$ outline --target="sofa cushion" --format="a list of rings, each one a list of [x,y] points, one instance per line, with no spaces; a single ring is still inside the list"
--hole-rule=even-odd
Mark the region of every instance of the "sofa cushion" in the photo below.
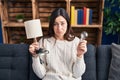
[[[110,67],[109,78],[108,80],[119,80],[120,78],[120,45],[118,45],[114,43],[113,42],[111,47],[112,49],[112,58]]]
[[[87,49],[87,52],[84,57],[86,65],[86,72],[83,74],[82,79],[83,80],[96,80],[96,50],[95,46],[91,45],[93,44],[88,44],[87,47],[88,51]]]
[[[27,45],[23,44],[0,44],[0,80],[28,80],[29,76],[28,77],[29,71],[28,71],[29,69],[29,65],[28,61],[29,62],[28,47]]]
[[[110,66],[111,58],[111,46],[109,45],[101,45],[97,47],[97,52],[96,57],[97,61],[96,63],[97,65],[96,64],[97,68],[97,80],[108,80],[109,66]]]

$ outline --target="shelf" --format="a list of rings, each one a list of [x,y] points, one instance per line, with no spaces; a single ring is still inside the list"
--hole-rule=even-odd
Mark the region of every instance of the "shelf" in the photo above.
[[[77,28],[102,28],[102,25],[93,24],[91,25],[72,25],[72,27]],[[14,22],[9,22],[5,24],[3,24],[5,28],[6,27],[24,27],[24,23]],[[41,23],[43,28],[48,28],[48,23]]]
[[[72,25],[72,27],[81,28],[102,28],[102,25],[96,25],[98,24],[94,25]]]
[[[21,13],[25,15],[25,20],[23,21],[34,19],[40,19],[41,21],[42,28],[44,35],[48,33],[49,21],[49,16],[50,16],[52,11],[56,8],[63,7],[68,13],[70,17],[70,10],[72,5],[75,6],[76,9],[82,9],[83,7],[87,7],[93,10],[92,23],[93,24],[87,25],[73,25],[71,26],[73,29],[76,36],[77,36],[83,31],[87,31],[89,33],[89,37],[87,39],[88,43],[94,44],[96,45],[100,45],[101,43],[102,33],[103,15],[104,4],[104,0],[26,0],[23,1],[19,0],[3,0],[3,10],[4,16],[2,16],[2,26],[3,42],[6,43],[17,43],[18,40],[13,38],[16,36],[14,36],[12,36],[16,33],[18,34],[17,37],[21,37],[26,36],[24,26],[24,22],[20,23],[16,21],[16,15]],[[22,33],[22,36],[21,35]]]
[[[7,22],[9,23],[5,23],[4,22],[3,27],[24,27],[24,23],[12,22]]]
[[[9,22],[7,23],[3,23],[3,27],[9,27],[7,28],[12,27],[24,27],[24,23],[22,22],[23,23],[15,22]],[[48,23],[41,23],[43,28],[45,27],[48,28]]]

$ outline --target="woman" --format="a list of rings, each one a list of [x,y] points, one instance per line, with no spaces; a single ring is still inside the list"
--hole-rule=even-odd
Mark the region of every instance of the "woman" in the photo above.
[[[81,77],[85,71],[86,66],[85,65],[84,58],[84,54],[87,50],[86,46],[87,42],[88,41],[84,40],[80,41],[80,39],[74,35],[70,25],[70,20],[68,15],[64,9],[62,8],[58,8],[54,10],[51,15],[49,25],[48,35],[40,39],[39,43],[37,42],[32,43],[29,48],[29,50],[33,57],[32,58],[33,62],[32,67],[33,65],[33,69],[37,76],[43,80],[81,80]],[[38,56],[38,54],[36,54],[36,50],[40,48],[41,47],[43,47],[49,51],[49,54]],[[38,58],[41,58],[43,62],[44,63],[40,63],[40,59]]]

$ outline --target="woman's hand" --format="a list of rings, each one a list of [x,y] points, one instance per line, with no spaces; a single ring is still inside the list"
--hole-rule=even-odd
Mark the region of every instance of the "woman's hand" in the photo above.
[[[36,56],[37,54],[36,55],[36,50],[40,49],[39,48],[39,43],[37,42],[32,43],[29,47],[29,52],[33,55],[31,56]]]
[[[84,40],[80,41],[80,43],[78,44],[77,51],[77,57],[82,57],[84,54],[85,53],[87,52],[87,41],[85,40]]]

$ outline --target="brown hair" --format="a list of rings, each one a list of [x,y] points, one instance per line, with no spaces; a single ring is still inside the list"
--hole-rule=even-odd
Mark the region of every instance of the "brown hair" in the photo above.
[[[75,37],[75,36],[70,24],[70,19],[66,11],[64,10],[66,9],[60,8],[56,8],[52,13],[50,17],[49,27],[47,37],[54,37],[55,33],[54,32],[54,28],[53,30],[55,20],[58,16],[62,16],[66,19],[67,23],[67,30],[64,36],[64,40],[65,39],[69,41],[72,41]]]

